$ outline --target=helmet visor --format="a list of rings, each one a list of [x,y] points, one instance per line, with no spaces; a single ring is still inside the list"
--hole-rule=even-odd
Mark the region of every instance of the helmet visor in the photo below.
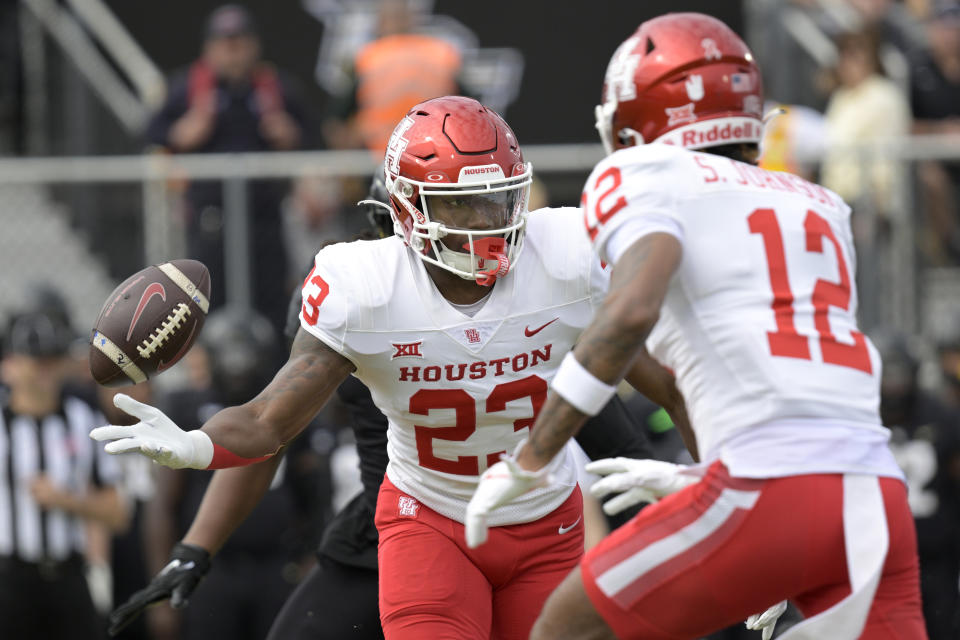
[[[521,197],[521,190],[514,190],[465,195],[452,194],[442,195],[424,195],[425,205],[430,219],[443,225],[450,230],[465,230],[477,232],[507,230],[517,218]]]

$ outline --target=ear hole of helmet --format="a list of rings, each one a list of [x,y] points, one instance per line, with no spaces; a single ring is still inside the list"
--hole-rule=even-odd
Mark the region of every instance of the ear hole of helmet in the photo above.
[[[618,141],[622,147],[638,146],[644,144],[644,140],[641,134],[637,131],[628,127],[623,127],[617,133]]]

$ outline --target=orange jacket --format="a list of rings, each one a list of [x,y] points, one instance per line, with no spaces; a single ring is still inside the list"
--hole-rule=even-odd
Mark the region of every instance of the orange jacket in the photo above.
[[[456,47],[448,42],[434,37],[412,34],[400,34],[377,39],[360,50],[355,59],[355,69],[357,77],[357,104],[356,123],[367,148],[380,155],[384,153],[390,135],[397,124],[413,105],[428,99],[457,92],[457,76],[461,63],[461,56]]]

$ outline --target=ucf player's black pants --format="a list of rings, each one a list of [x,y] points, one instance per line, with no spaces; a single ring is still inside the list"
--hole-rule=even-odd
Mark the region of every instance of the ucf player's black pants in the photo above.
[[[380,625],[378,606],[378,572],[373,569],[350,566],[320,554],[317,564],[308,574],[288,599],[273,624],[266,640],[383,640],[384,636]]]

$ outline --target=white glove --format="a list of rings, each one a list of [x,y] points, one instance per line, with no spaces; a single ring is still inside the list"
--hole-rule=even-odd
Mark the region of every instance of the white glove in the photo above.
[[[622,493],[603,504],[603,511],[609,515],[614,515],[633,505],[643,502],[654,502],[664,496],[671,494],[697,482],[699,478],[681,473],[689,467],[656,460],[618,457],[594,461],[585,465],[585,470],[593,474],[607,476],[591,485],[590,493],[599,499],[610,493]]]
[[[117,394],[114,398],[115,406],[140,420],[138,424],[130,426],[109,425],[92,429],[90,437],[98,441],[113,440],[104,446],[106,453],[117,454],[137,450],[161,464],[174,469],[184,468],[207,469],[213,457],[213,444],[208,435],[200,430],[186,432],[182,430],[160,410],[139,402],[124,394]]]
[[[745,624],[748,629],[762,631],[762,640],[770,640],[773,634],[774,628],[779,617],[784,613],[787,608],[787,601],[782,601],[759,614],[754,614],[748,617]]]
[[[487,541],[487,520],[490,513],[495,509],[534,488],[546,485],[549,481],[548,466],[536,471],[526,471],[517,464],[514,457],[509,455],[501,455],[501,461],[488,468],[482,475],[466,511],[465,528],[467,546],[474,549]]]

